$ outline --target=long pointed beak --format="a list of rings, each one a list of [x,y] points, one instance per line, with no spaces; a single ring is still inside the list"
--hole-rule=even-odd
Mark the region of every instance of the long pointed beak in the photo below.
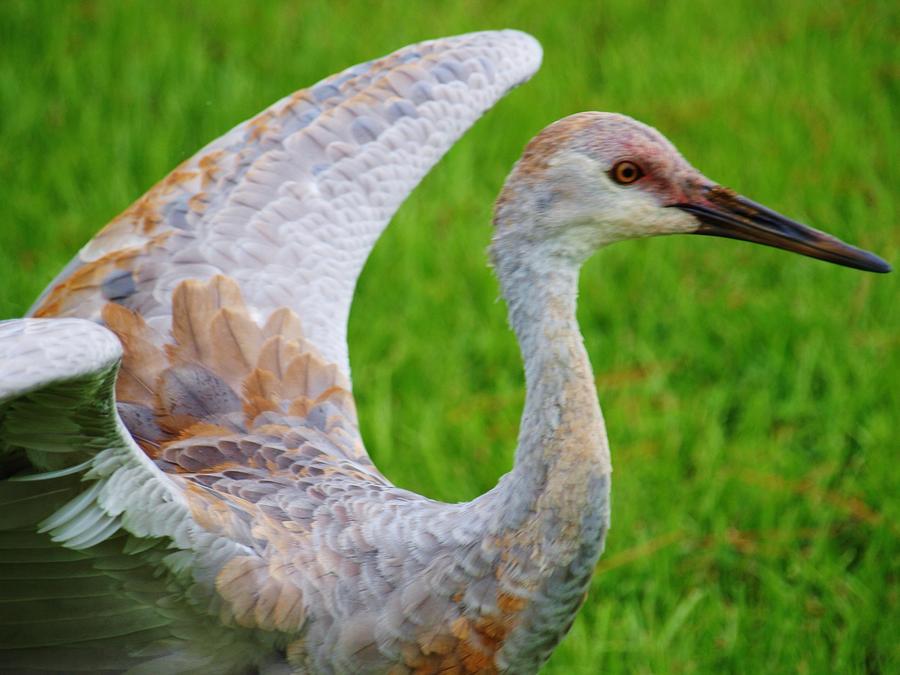
[[[702,223],[695,234],[723,237],[748,241],[794,252],[840,265],[867,271],[882,273],[891,272],[891,266],[877,255],[845,243],[830,235],[799,223],[718,185],[704,186],[696,200],[671,205],[694,215]]]

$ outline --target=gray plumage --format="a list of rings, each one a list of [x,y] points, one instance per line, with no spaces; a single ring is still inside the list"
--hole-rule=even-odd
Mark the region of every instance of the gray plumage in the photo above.
[[[529,35],[508,31],[470,34],[416,45],[349,70],[284,99],[203,149],[101,231],[38,299],[29,318],[0,323],[0,660],[6,670],[157,673],[535,673],[568,629],[582,602],[609,525],[610,454],[592,372],[574,314],[580,264],[599,247],[631,237],[695,232],[729,223],[744,237],[875,270],[874,258],[797,224],[775,231],[783,218],[706,180],[656,131],[620,115],[584,112],[549,126],[529,144],[498,199],[491,255],[524,357],[527,393],[514,468],[492,490],[471,502],[447,505],[393,486],[371,462],[359,434],[344,337],[355,280],[377,238],[402,200],[462,132],[494,101],[537,70],[541,49]]]

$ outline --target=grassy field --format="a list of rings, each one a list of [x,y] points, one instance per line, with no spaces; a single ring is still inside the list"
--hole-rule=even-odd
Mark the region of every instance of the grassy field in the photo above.
[[[483,119],[410,198],[378,245],[361,279],[349,329],[355,386],[366,443],[382,470],[398,484],[444,500],[466,500],[490,488],[510,466],[523,396],[520,358],[485,257],[492,200],[523,144],[543,126],[564,114],[589,109],[622,111],[661,129],[704,173],[764,203],[900,263],[897,190],[900,180],[898,5],[881,1],[699,2],[472,2],[436,4],[344,2],[49,2],[5,0],[0,12],[0,317],[16,317],[92,233],[195,149],[281,96],[345,67],[424,38],[507,25],[530,31],[545,44],[544,69]],[[900,277],[870,275],[728,240],[684,236],[623,244],[598,254],[582,275],[580,315],[611,437],[615,470],[613,526],[586,607],[545,673],[900,673],[898,598],[898,418],[900,414]]]

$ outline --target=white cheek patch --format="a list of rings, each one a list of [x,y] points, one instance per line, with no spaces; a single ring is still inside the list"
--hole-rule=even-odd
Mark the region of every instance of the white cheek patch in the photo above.
[[[693,216],[679,209],[667,207],[661,203],[659,197],[636,186],[622,186],[615,183],[605,174],[600,177],[595,193],[592,197],[592,207],[596,216],[596,225],[600,232],[600,238],[605,244],[626,239],[640,238],[658,235],[694,232],[700,225]]]

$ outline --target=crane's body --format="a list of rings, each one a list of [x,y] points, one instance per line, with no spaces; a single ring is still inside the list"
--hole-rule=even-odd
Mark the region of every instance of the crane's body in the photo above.
[[[358,431],[346,346],[346,324],[356,279],[377,238],[402,200],[462,132],[503,94],[538,69],[541,49],[530,36],[507,30],[430,41],[346,71],[283,100],[203,149],[99,233],[35,303],[30,318],[0,323],[0,559],[5,565],[1,612],[24,617],[0,642],[0,661],[15,671],[147,672],[454,673],[535,673],[568,629],[583,599],[609,525],[610,455],[592,373],[575,316],[578,271],[583,260],[603,245],[629,237],[690,231],[749,239],[876,271],[885,271],[877,259],[783,218],[703,179],[657,132],[623,116],[584,112],[551,125],[529,145],[498,200],[491,254],[523,354],[528,389],[514,467],[492,490],[471,502],[447,505],[396,487],[373,466]]]

